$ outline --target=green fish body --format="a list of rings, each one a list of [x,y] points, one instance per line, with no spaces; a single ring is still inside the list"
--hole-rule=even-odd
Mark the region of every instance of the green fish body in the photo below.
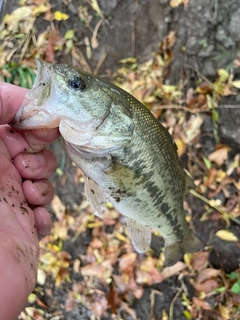
[[[183,207],[183,199],[188,189],[194,187],[193,183],[179,163],[176,145],[168,132],[157,120],[145,106],[128,93],[114,85],[96,76],[66,65],[52,65],[38,60],[38,67],[39,71],[33,87],[27,94],[25,99],[14,120],[14,127],[21,129],[59,127],[67,152],[71,158],[84,173],[86,195],[95,214],[101,217],[105,210],[105,202],[109,200],[121,214],[126,217],[128,232],[137,251],[143,252],[148,249],[151,239],[151,229],[158,231],[165,238],[165,265],[171,265],[175,263],[187,252],[194,252],[201,249],[202,245],[187,224]]]

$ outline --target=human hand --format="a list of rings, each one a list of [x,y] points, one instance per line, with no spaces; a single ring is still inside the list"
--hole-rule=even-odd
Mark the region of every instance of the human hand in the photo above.
[[[43,150],[48,144],[56,139],[59,136],[58,129],[52,129],[28,130],[20,132],[10,127],[7,123],[10,123],[21,104],[27,89],[25,89],[4,83],[0,83],[0,222],[0,272],[1,276],[0,281],[0,320],[15,320],[24,307],[28,296],[36,282],[36,277],[39,249],[38,240],[47,235],[51,227],[51,220],[48,211],[44,208],[52,199],[54,190],[48,179],[52,173],[56,166],[56,160],[52,153],[47,150]]]

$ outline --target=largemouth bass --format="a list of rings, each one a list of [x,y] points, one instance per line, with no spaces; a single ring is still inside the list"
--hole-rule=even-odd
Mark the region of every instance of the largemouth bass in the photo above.
[[[157,231],[165,238],[165,265],[171,265],[175,263],[187,252],[194,252],[201,249],[202,245],[189,227],[186,221],[183,206],[183,198],[189,188],[193,188],[194,184],[179,164],[176,145],[168,132],[158,121],[145,106],[128,93],[114,85],[96,76],[67,65],[61,64],[53,65],[37,60],[38,73],[32,89],[27,93],[24,101],[15,117],[13,127],[20,129],[49,128],[59,127],[67,153],[85,175],[85,185],[86,195],[96,216],[102,217],[105,210],[105,203],[109,200],[121,214],[126,217],[128,231],[134,246],[138,252],[143,252],[148,249],[151,239],[151,228]]]

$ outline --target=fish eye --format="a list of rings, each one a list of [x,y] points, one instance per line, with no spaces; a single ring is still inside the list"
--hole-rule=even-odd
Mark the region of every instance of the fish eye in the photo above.
[[[75,77],[73,78],[68,80],[68,83],[69,87],[70,87],[75,90],[83,90],[86,86],[83,80],[79,77]]]

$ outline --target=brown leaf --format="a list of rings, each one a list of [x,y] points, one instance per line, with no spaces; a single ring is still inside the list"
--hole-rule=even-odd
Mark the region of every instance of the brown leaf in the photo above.
[[[94,249],[101,249],[103,246],[103,242],[98,238],[93,238],[89,245]]]
[[[173,275],[177,274],[182,271],[186,268],[186,264],[180,261],[178,262],[172,266],[168,267],[166,267],[162,270],[161,274],[164,280],[165,279],[171,277]]]
[[[106,297],[104,296],[98,296],[96,300],[95,301],[91,303],[91,309],[95,315],[100,316],[101,316],[105,315],[108,308],[108,302]]]
[[[200,271],[205,268],[208,260],[209,253],[207,252],[195,252],[197,253],[193,253],[191,261],[191,265],[194,270]]]
[[[217,276],[221,276],[221,274],[219,270],[211,268],[206,268],[202,270],[201,270],[198,275],[197,278],[197,283],[200,283],[205,281],[211,278],[216,278]]]
[[[229,147],[225,146],[223,146],[223,147],[217,150],[216,150],[209,155],[208,158],[209,160],[214,162],[219,165],[222,165],[225,161],[227,159],[229,150],[230,150]]]
[[[194,286],[195,290],[199,292],[203,292],[208,293],[219,287],[219,284],[217,280],[215,279],[209,279],[201,283],[198,283],[194,284]]]
[[[132,252],[125,254],[120,257],[119,262],[119,267],[121,271],[127,272],[132,270],[136,263],[137,255],[136,253]]]
[[[132,318],[134,320],[138,319],[137,318],[135,310],[131,309],[125,302],[121,301],[121,308],[127,312]]]
[[[65,307],[66,311],[68,311],[73,310],[76,306],[77,308],[77,303],[75,299],[74,300],[73,292],[69,292],[67,298],[65,302]]]
[[[201,299],[196,297],[193,297],[193,303],[197,306],[203,308],[205,310],[211,310],[212,308],[209,304],[209,303],[204,300]]]
[[[95,263],[89,264],[81,268],[81,274],[84,276],[94,276],[100,278],[105,278],[111,275],[112,271],[112,267],[110,263],[107,261],[103,261],[105,262],[101,264]]]

